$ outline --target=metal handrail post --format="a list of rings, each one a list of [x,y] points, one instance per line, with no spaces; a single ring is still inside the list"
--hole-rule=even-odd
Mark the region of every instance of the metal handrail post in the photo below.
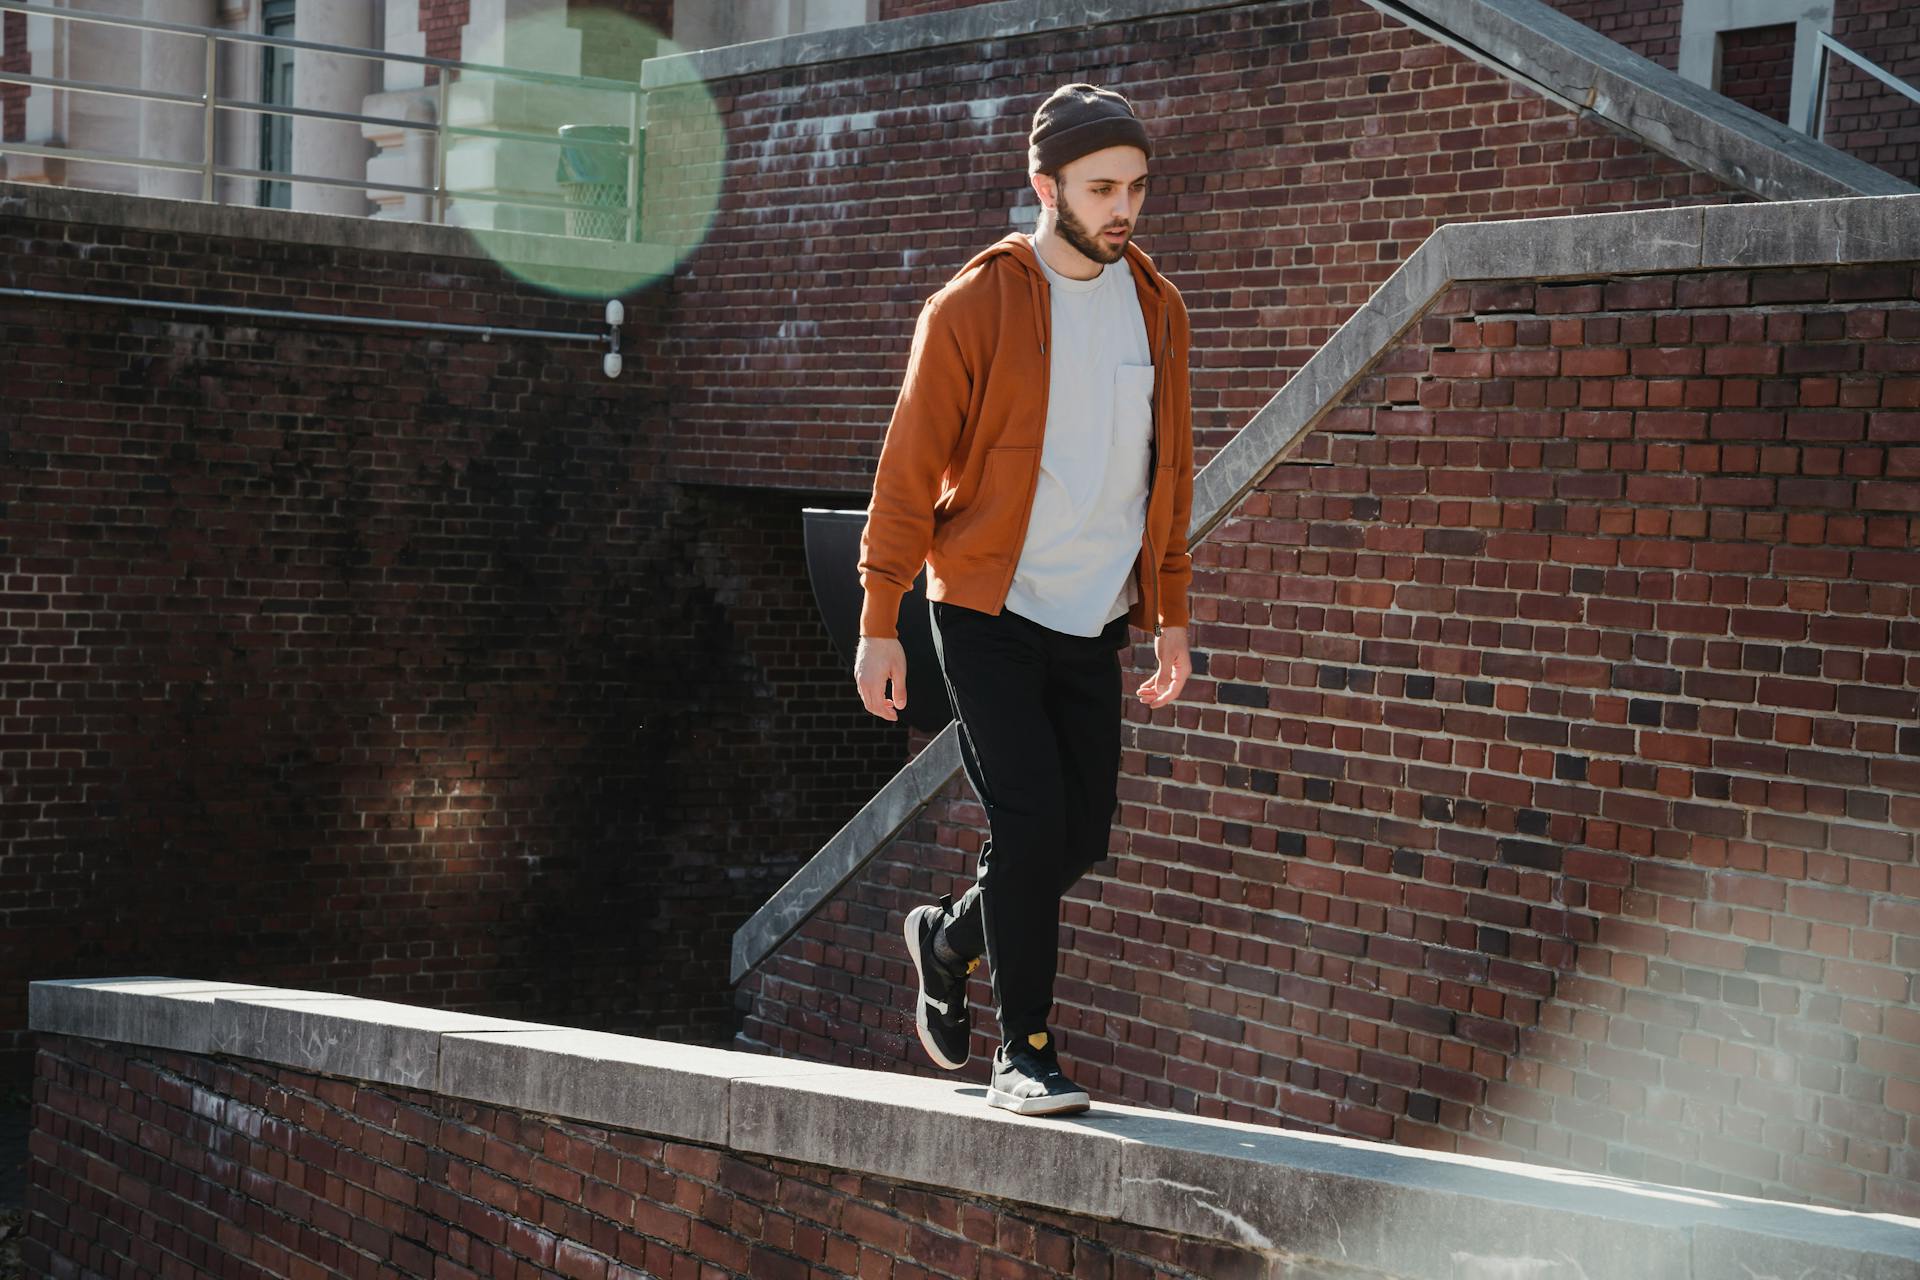
[[[630,244],[639,240],[639,211],[640,207],[639,188],[642,105],[641,90],[636,86],[631,96],[630,126],[628,139],[625,238]]]
[[[212,203],[215,195],[215,144],[217,101],[217,37],[210,32],[205,38],[205,64],[202,181],[201,200]]]
[[[445,225],[447,210],[446,181],[447,153],[447,118],[449,99],[450,68],[442,67],[438,73],[435,133],[435,174],[433,207],[434,211],[433,222]]]
[[[1818,54],[1816,79],[1810,107],[1807,132],[1818,141],[1824,141],[1825,106],[1830,77],[1831,57],[1836,54],[1888,87],[1920,105],[1920,91],[1826,33],[1817,33]]]
[[[1805,132],[1817,142],[1823,142],[1826,100],[1831,59],[1824,39],[1816,42],[1816,72],[1809,104]]]

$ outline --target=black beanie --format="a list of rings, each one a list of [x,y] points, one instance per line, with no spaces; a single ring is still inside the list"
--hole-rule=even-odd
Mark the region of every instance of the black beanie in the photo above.
[[[1132,145],[1151,155],[1147,132],[1125,97],[1116,92],[1084,83],[1073,83],[1057,89],[1037,109],[1030,134],[1029,171],[1056,173],[1061,167],[1080,157],[1114,145]]]

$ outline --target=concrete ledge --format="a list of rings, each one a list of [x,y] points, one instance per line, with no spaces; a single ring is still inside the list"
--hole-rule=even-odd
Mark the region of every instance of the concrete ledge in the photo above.
[[[211,1053],[275,1062],[311,1072],[427,1090],[440,1088],[440,1047],[444,1036],[460,1033],[527,1029],[540,1025],[321,993],[284,991],[236,992],[216,996],[209,1011]]]
[[[602,268],[625,275],[659,274],[672,268],[674,251],[655,245],[573,239],[559,236],[487,231],[485,247],[464,227],[249,207],[0,181],[0,220],[15,218],[90,225],[111,225],[165,233],[202,235],[224,239],[280,242],[445,258],[508,262],[528,267],[558,269]]]
[[[448,1034],[441,1041],[441,1092],[471,1100],[717,1146],[728,1144],[734,1082],[751,1077],[817,1076],[835,1069],[815,1064],[583,1030],[547,1027],[517,1031]]]
[[[110,980],[94,979],[36,981],[29,986],[29,1026],[36,1030],[93,1039],[150,1046],[197,1054],[214,1053],[213,1014],[215,1001],[222,996],[287,994],[279,989],[221,982],[154,977],[134,977]]]
[[[984,1086],[853,1069],[837,1069],[830,1074],[784,1079],[745,1080],[735,1083],[730,1146],[747,1153],[845,1168],[906,1182],[957,1189],[1066,1212],[1113,1219],[1122,1217],[1122,1143],[1075,1120],[1035,1121],[987,1107]],[[1205,1238],[1221,1238],[1211,1230],[1198,1233]]]
[[[514,1024],[324,994],[148,977],[33,983],[30,998],[34,1030],[203,1054],[234,1025],[248,1032],[213,1052],[335,1076],[424,1087],[422,1061],[437,1061],[442,1092],[519,1110],[1070,1213],[1227,1243],[1268,1256],[1272,1275],[1303,1264],[1332,1274],[1414,1280],[1751,1280],[1759,1276],[1851,1276],[1858,1280],[1909,1280],[1920,1273],[1920,1219],[1820,1209],[1103,1104],[1071,1120],[1024,1120],[986,1107],[980,1085],[826,1066],[531,1024]]]

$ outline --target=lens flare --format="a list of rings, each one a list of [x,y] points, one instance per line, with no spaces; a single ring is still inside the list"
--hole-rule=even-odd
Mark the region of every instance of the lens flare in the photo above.
[[[632,292],[670,274],[705,238],[719,204],[726,152],[725,128],[707,85],[681,61],[654,64],[656,84],[642,86],[642,64],[683,52],[660,32],[625,14],[596,9],[566,11],[557,7],[535,11],[506,25],[495,43],[467,54],[468,60],[560,77],[589,78],[594,82],[539,80],[469,70],[448,86],[447,221],[465,227],[479,245],[509,273],[542,289],[569,296],[609,297]]]

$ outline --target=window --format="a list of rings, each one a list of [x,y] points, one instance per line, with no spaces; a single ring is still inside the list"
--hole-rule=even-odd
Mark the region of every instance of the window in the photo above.
[[[1681,17],[1679,73],[1683,78],[1752,105],[1764,113],[1774,114],[1776,100],[1784,93],[1788,101],[1784,118],[1796,129],[1804,129],[1815,84],[1819,51],[1817,33],[1832,30],[1832,8],[1802,0],[1684,0]],[[1742,60],[1756,55],[1771,65],[1765,73],[1769,83],[1759,87],[1742,82],[1748,71]],[[1784,32],[1755,30],[1791,26],[1791,40]],[[1784,85],[1780,84],[1782,62],[1787,66]],[[1753,52],[1755,41],[1767,47],[1760,53]]]
[[[291,106],[293,101],[294,49],[264,44],[262,51],[261,101],[273,105]],[[259,170],[292,173],[292,117],[262,113],[259,117],[260,141]],[[262,16],[262,33],[269,36],[294,37],[294,0],[265,0]],[[264,207],[290,208],[291,184],[262,179],[259,183],[258,204]]]

